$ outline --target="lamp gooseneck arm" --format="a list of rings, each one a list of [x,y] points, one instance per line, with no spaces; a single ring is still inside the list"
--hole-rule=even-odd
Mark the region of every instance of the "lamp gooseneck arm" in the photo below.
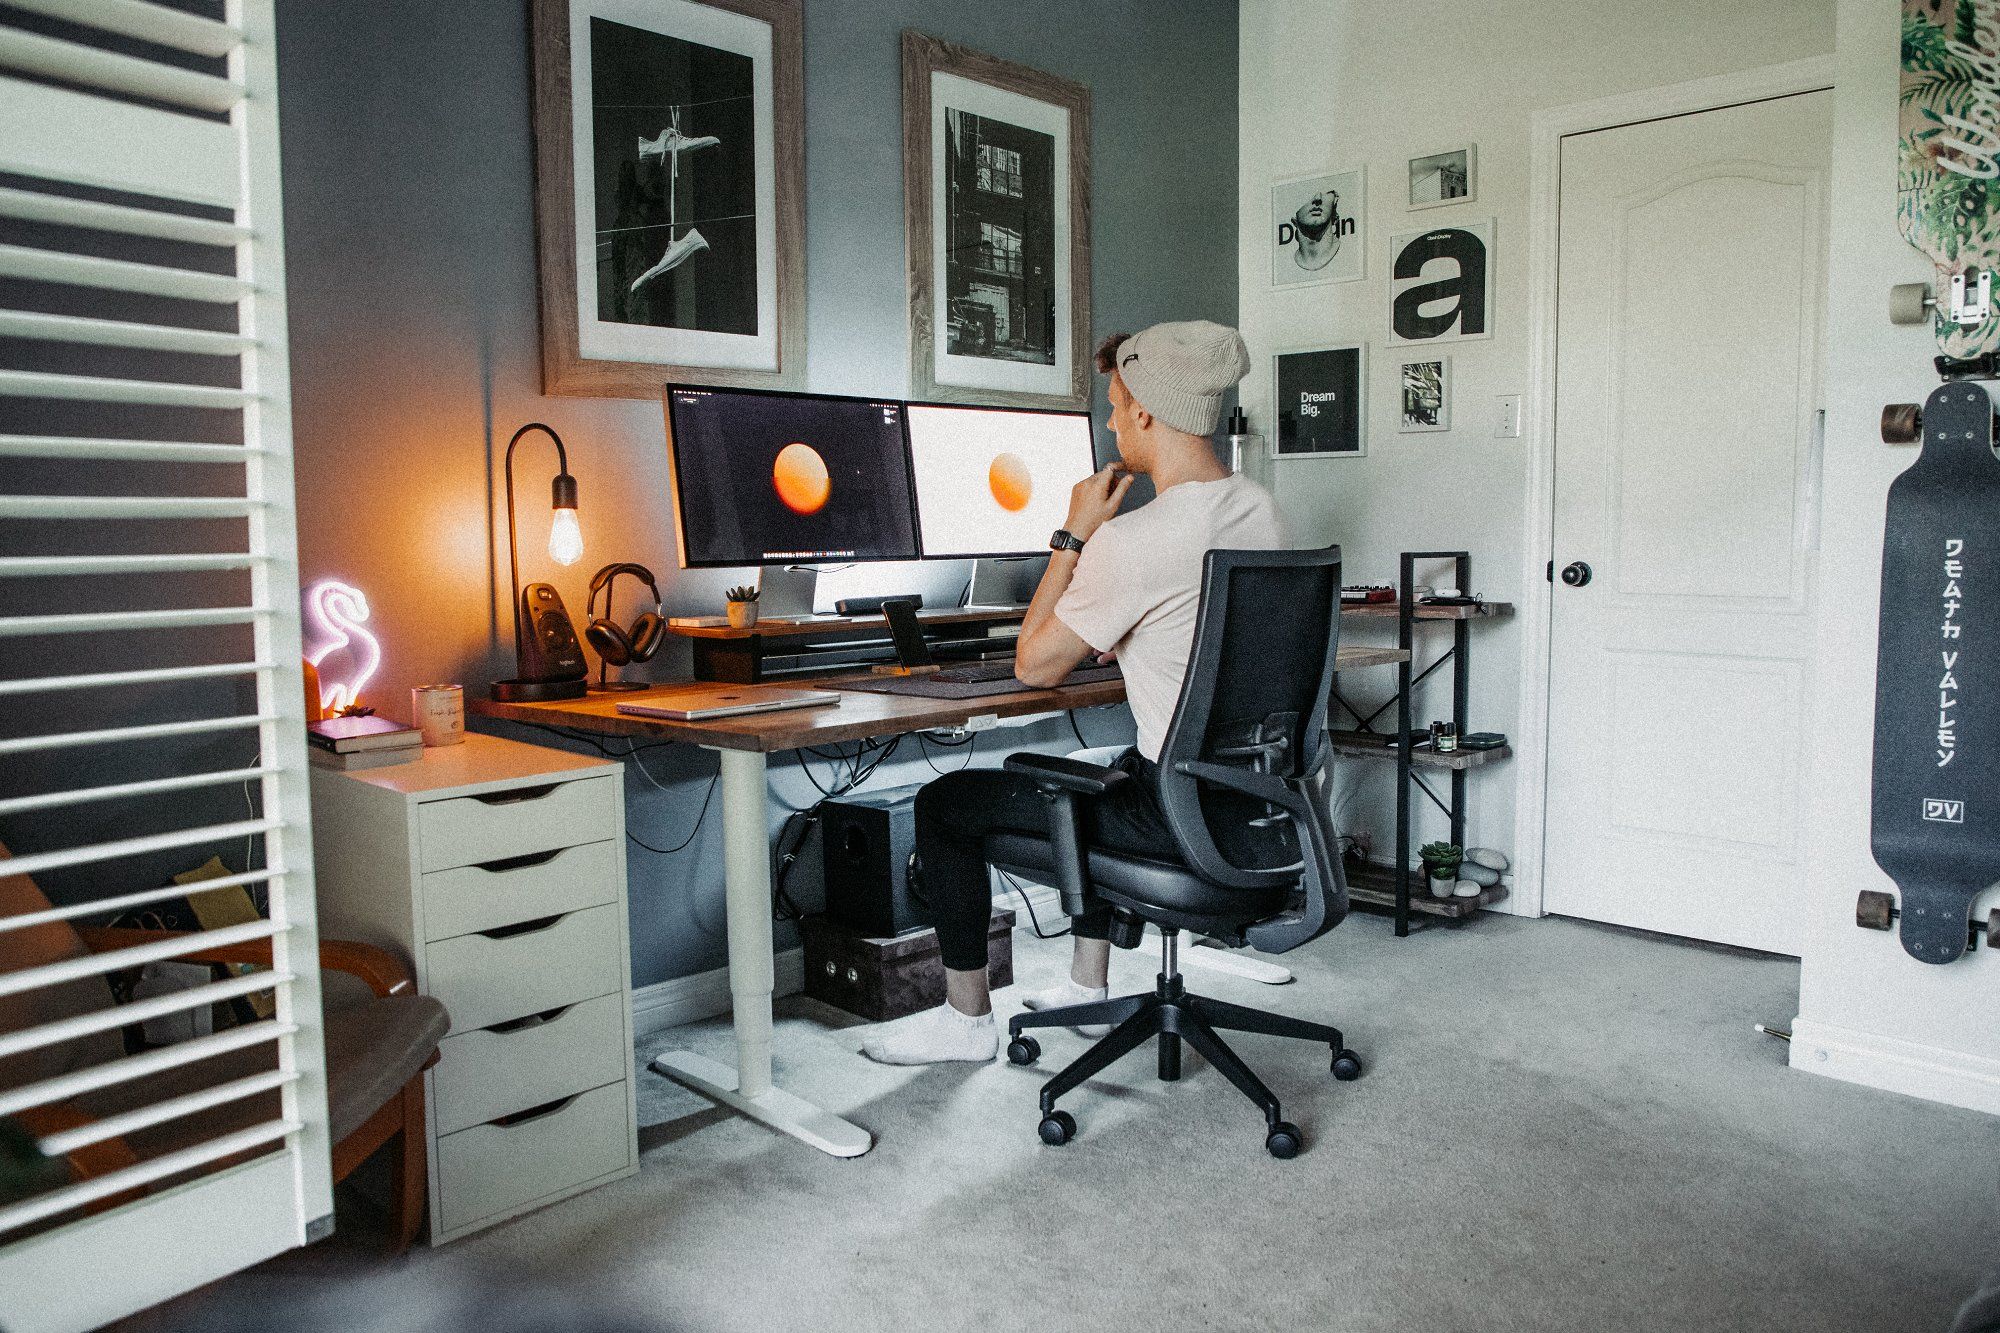
[[[520,586],[518,576],[518,550],[513,472],[514,450],[523,437],[532,431],[541,431],[554,442],[558,455],[559,475],[568,476],[566,449],[560,437],[551,427],[539,422],[531,422],[518,429],[511,438],[507,447],[504,461],[510,565],[510,594],[517,660],[520,656],[521,634]]]

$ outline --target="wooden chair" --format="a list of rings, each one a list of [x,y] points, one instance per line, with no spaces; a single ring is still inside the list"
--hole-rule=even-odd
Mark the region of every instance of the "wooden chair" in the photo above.
[[[372,998],[326,1012],[324,1025],[333,1177],[342,1180],[377,1150],[398,1136],[391,1232],[397,1254],[409,1246],[421,1224],[428,1191],[423,1070],[433,1065],[450,1020],[438,1000],[417,994],[409,969],[385,950],[354,942],[321,941],[321,970],[342,973],[366,983]],[[269,1044],[220,1055],[19,1114],[18,1120],[39,1138],[275,1067]],[[271,1091],[79,1149],[65,1159],[73,1180],[86,1180],[276,1116],[277,1094]],[[0,973],[178,937],[176,931],[73,926],[59,920],[0,934]],[[107,979],[97,975],[0,999],[0,1032],[14,1031],[112,1007],[114,1000]],[[123,1057],[123,1038],[113,1029],[0,1060],[0,1091]],[[176,954],[177,961],[216,965],[272,965],[272,951],[267,940]],[[46,910],[51,903],[29,876],[0,874],[0,918]],[[10,854],[0,844],[0,872]]]

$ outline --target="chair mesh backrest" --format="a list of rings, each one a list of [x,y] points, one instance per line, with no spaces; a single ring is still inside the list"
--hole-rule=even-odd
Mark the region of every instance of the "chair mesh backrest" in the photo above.
[[[1189,669],[1160,760],[1162,804],[1184,859],[1208,880],[1236,887],[1261,888],[1297,877],[1302,845],[1293,820],[1274,817],[1265,802],[1177,772],[1177,765],[1193,760],[1246,768],[1260,764],[1309,799],[1316,799],[1307,781],[1319,765],[1339,628],[1340,548],[1334,546],[1312,551],[1210,551],[1205,559],[1202,595]]]

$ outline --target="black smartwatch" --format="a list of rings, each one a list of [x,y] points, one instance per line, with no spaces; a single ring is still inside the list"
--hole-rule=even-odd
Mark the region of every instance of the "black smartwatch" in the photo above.
[[[1085,545],[1084,541],[1065,529],[1058,529],[1053,534],[1049,542],[1051,551],[1069,550],[1081,553]]]

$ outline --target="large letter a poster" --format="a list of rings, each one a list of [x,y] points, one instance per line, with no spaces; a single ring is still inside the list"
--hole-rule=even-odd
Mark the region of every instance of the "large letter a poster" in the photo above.
[[[1493,291],[1492,247],[1494,222],[1484,221],[1397,235],[1391,239],[1392,281],[1391,343],[1422,343],[1486,338],[1492,335]]]

